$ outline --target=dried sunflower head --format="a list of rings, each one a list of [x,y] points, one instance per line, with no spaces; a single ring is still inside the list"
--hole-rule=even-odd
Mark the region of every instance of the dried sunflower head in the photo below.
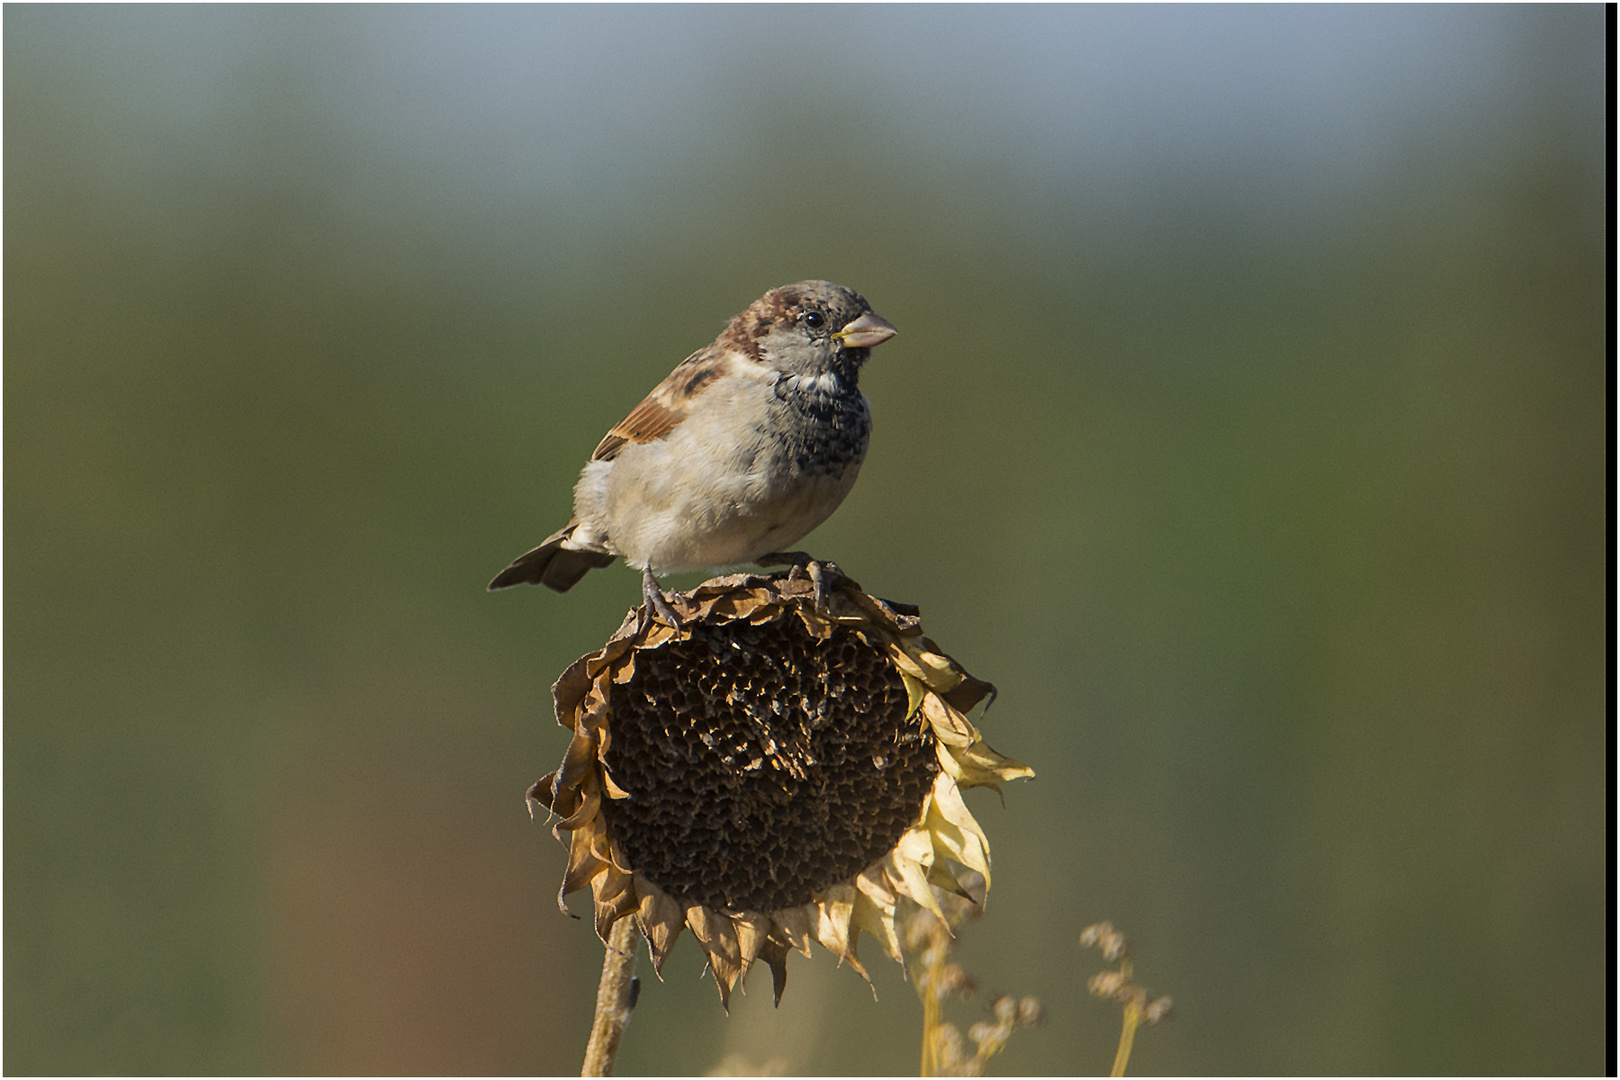
[[[604,942],[619,918],[636,917],[659,971],[679,934],[689,926],[706,954],[723,1002],[757,958],[768,963],[779,1003],[790,948],[809,954],[814,939],[866,976],[856,951],[860,931],[870,933],[896,962],[902,959],[895,917],[900,896],[938,912],[932,885],[961,893],[947,859],[990,877],[988,843],[958,789],[1032,775],[1032,770],[989,749],[963,714],[994,689],[969,675],[922,634],[915,609],[878,600],[846,580],[818,609],[810,582],[785,573],[721,577],[673,598],[683,619],[679,631],[657,622],[640,632],[632,616],[604,647],[572,664],[553,687],[558,721],[574,733],[561,767],[530,788],[529,799],[560,817],[552,831],[570,850],[559,899],[589,884],[593,892],[596,930]]]

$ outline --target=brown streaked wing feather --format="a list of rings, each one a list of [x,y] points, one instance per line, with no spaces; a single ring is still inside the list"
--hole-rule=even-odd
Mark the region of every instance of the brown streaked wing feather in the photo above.
[[[715,355],[712,345],[693,354],[679,365],[599,443],[592,455],[592,461],[612,460],[626,444],[656,441],[668,435],[686,416],[692,399],[722,373],[723,361]]]

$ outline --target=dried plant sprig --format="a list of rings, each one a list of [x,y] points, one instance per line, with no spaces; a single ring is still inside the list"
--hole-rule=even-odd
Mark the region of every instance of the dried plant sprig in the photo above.
[[[1088,991],[1096,996],[1117,1001],[1123,1004],[1123,1025],[1111,1076],[1123,1077],[1133,1045],[1136,1031],[1140,1026],[1156,1024],[1171,1010],[1172,1002],[1168,996],[1150,999],[1146,989],[1131,982],[1133,972],[1129,947],[1123,935],[1106,921],[1086,927],[1081,933],[1079,942],[1082,947],[1097,947],[1108,962],[1119,962],[1120,968],[1099,973],[1088,980]]]
[[[965,920],[979,918],[983,908],[972,899],[982,895],[983,881],[970,871],[958,874],[959,892],[938,891],[939,912],[916,908],[903,919],[906,948],[915,959],[910,969],[924,1012],[920,1073],[925,1076],[983,1076],[989,1059],[1004,1049],[1015,1028],[1037,1025],[1043,1016],[1039,1000],[1033,997],[996,996],[987,1003],[992,1019],[971,1025],[965,1039],[956,1025],[944,1020],[944,1004],[951,996],[970,996],[977,988],[977,980],[951,958],[956,928]],[[967,1041],[974,1043],[971,1054],[967,1048]]]

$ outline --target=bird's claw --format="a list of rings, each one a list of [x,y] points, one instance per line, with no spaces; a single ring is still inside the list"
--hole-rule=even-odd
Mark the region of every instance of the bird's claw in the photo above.
[[[819,612],[827,613],[827,595],[830,588],[850,580],[834,562],[823,560],[816,560],[803,551],[773,553],[762,556],[756,561],[762,566],[789,565],[788,581],[796,580],[802,573],[808,576],[813,586],[815,607]]]
[[[650,628],[655,614],[675,630],[679,630],[682,625],[680,618],[668,601],[662,589],[649,568],[644,571],[643,589],[644,603],[638,621],[638,633],[644,633]]]

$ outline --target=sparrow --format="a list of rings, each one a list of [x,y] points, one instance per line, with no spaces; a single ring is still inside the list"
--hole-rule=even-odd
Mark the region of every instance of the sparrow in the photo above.
[[[589,571],[622,558],[643,575],[643,629],[655,612],[673,627],[681,625],[654,575],[750,564],[790,562],[818,569],[805,553],[785,551],[829,517],[849,493],[866,454],[871,426],[869,404],[858,388],[858,375],[871,350],[897,333],[858,293],[829,281],[807,280],[770,290],[729,322],[714,342],[685,359],[597,445],[574,490],[574,514],[567,524],[493,578],[489,591],[535,582],[565,593]]]

